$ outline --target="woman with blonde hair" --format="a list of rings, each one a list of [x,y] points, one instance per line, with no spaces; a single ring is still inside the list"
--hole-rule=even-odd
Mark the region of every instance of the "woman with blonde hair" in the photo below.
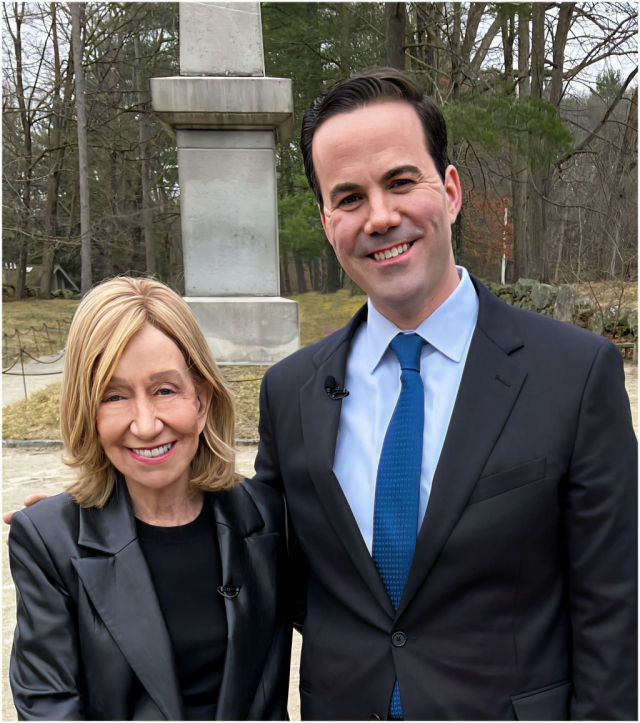
[[[17,624],[10,666],[10,681],[19,718],[26,720],[283,720],[286,714],[291,632],[282,598],[285,557],[284,508],[281,494],[257,482],[239,482],[235,469],[233,403],[199,326],[185,302],[166,286],[152,279],[117,277],[95,287],[79,304],[69,332],[61,394],[61,428],[67,464],[78,470],[77,480],[64,492],[13,515],[9,540],[11,568],[18,595]]]

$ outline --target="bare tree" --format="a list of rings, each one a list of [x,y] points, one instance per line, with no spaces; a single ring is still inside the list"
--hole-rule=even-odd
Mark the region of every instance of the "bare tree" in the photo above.
[[[73,60],[74,64],[77,120],[79,171],[81,237],[81,291],[84,295],[90,290],[92,282],[91,263],[91,237],[87,137],[86,102],[85,98],[84,75],[82,63],[84,48],[81,27],[85,9],[85,3],[71,3]]]

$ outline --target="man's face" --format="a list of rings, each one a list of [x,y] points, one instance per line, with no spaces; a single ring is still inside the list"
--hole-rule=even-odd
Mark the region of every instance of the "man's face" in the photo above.
[[[449,166],[443,182],[427,149],[422,125],[415,110],[404,101],[388,101],[333,116],[323,123],[314,134],[312,149],[314,165],[323,200],[321,215],[326,234],[344,270],[369,296],[377,310],[401,328],[414,329],[452,293],[458,282],[451,246],[451,229],[461,205],[461,190],[458,176],[454,166]]]

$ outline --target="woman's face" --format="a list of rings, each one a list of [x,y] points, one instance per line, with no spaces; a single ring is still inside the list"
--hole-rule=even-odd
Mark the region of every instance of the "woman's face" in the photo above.
[[[187,493],[190,474],[190,464],[197,451],[200,433],[204,428],[211,399],[210,389],[204,384],[196,386],[179,348],[169,337],[148,323],[133,336],[127,345],[100,402],[97,417],[97,429],[100,441],[109,460],[125,477],[131,495],[153,493],[164,496],[168,493]]]

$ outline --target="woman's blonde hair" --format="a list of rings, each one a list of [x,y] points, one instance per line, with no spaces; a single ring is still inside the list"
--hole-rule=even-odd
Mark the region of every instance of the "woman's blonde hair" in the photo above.
[[[148,322],[173,340],[182,353],[196,385],[204,383],[212,387],[212,398],[207,418],[192,465],[191,487],[202,490],[215,491],[229,489],[236,484],[234,441],[234,414],[232,398],[193,313],[181,297],[162,283],[152,279],[120,276],[96,285],[80,303],[72,321],[67,342],[61,393],[61,431],[66,453],[64,463],[79,470],[78,479],[67,488],[82,507],[102,507],[110,497],[116,481],[116,471],[106,456],[98,437],[96,421],[99,404],[127,343]]]

